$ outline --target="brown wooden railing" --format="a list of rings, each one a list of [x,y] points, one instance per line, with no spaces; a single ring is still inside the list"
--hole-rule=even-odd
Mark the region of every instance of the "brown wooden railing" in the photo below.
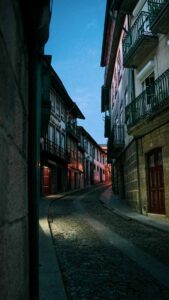
[[[77,158],[77,152],[73,150],[68,149],[69,163],[70,163],[72,167],[77,168],[77,163],[78,165]]]
[[[55,143],[54,142],[49,140],[50,139],[45,138],[43,143],[41,147],[42,151],[45,151],[58,157],[67,161],[70,159],[69,156],[68,152],[66,150],[59,146]]]

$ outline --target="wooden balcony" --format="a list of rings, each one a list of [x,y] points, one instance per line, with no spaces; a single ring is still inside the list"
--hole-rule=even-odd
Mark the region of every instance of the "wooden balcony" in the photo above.
[[[80,141],[80,139],[77,145],[79,150],[83,152],[85,152],[85,148],[84,141]]]
[[[67,162],[69,161],[69,156],[66,150],[67,149],[64,149],[53,142],[46,138],[41,146],[41,151],[49,156],[51,156],[51,158],[56,159],[57,159]]]
[[[138,2],[138,0],[113,0],[112,2],[112,6],[114,10],[118,10],[123,13],[126,14],[131,14],[133,10]]]
[[[77,128],[78,127],[74,124],[71,124],[69,121],[66,125],[66,131],[68,135],[69,135],[78,141],[79,139],[79,134]]]
[[[110,116],[105,116],[105,124],[104,133],[104,137],[109,137],[110,135],[111,123]]]
[[[132,27],[130,28],[123,41],[123,61],[124,67],[129,68],[137,68],[147,55],[147,53],[150,53],[157,46],[158,42],[158,38],[156,34],[151,32],[150,27],[150,17],[148,12],[144,12],[142,11],[139,15]]]
[[[167,0],[148,0],[148,8],[150,15],[150,27],[153,32],[165,34],[169,32],[169,1]]]
[[[72,150],[68,150],[69,164],[70,167],[74,169],[78,169],[77,152],[76,154],[76,152]]]
[[[114,159],[117,158],[124,146],[124,125],[113,125],[112,129],[111,134],[108,140],[108,152],[107,150],[108,161],[110,161],[110,159]]]
[[[169,120],[169,115],[168,111],[169,103],[169,68],[158,78],[157,78],[153,84],[152,84],[129,104],[126,108],[126,121],[128,129],[128,133],[136,136],[140,136],[147,133],[156,128],[157,128]]]

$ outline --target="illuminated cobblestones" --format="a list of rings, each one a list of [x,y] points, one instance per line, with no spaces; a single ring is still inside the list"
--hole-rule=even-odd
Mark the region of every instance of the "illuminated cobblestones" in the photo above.
[[[169,266],[169,239],[168,234],[138,223],[138,222],[125,220],[111,213],[102,206],[98,200],[101,192],[100,190],[78,201],[78,195],[73,195],[67,199],[58,200],[52,204],[52,212],[54,219],[51,225],[55,248],[63,278],[68,299],[73,300],[108,300],[110,299],[115,300],[132,299],[151,300],[169,299],[169,287],[164,286],[155,278],[151,276],[149,272],[125,255],[125,251],[121,251],[101,236],[101,228],[100,232],[88,223],[83,210],[78,209],[76,203],[80,203],[91,219],[97,220],[107,228],[116,234],[126,239],[133,245],[135,245],[149,255],[153,255],[155,259]]]

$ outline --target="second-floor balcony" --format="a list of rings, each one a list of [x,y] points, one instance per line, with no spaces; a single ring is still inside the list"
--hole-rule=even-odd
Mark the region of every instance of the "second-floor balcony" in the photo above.
[[[167,0],[148,0],[148,8],[150,15],[150,27],[153,32],[165,34],[169,32],[169,1]]]
[[[129,134],[137,136],[142,135],[158,127],[169,120],[169,115],[168,110],[165,109],[169,107],[169,68],[161,76],[156,79],[154,83],[149,86],[137,97],[129,104],[127,105],[126,110],[126,121],[128,129]]]
[[[111,159],[117,158],[124,146],[124,125],[113,125],[110,136],[108,140],[108,153],[107,151],[108,158],[108,162]]]
[[[80,140],[80,139],[79,137],[79,141],[77,145],[79,149],[83,152],[85,152],[85,146],[84,141]]]
[[[78,162],[77,155],[77,151],[72,150],[68,149],[69,164],[69,166],[70,166],[75,169],[78,169]]]
[[[131,27],[125,37],[123,41],[123,61],[124,67],[129,68],[137,68],[147,55],[149,53],[157,46],[158,42],[158,38],[156,34],[151,32],[150,27],[150,16],[148,12],[141,11],[135,22]]]
[[[72,122],[67,122],[66,126],[66,130],[67,134],[71,135],[71,136],[77,140],[79,140],[79,134],[77,129],[77,125],[75,124],[70,123]]]
[[[113,0],[112,2],[112,6],[114,10],[120,10],[120,12],[127,14],[133,13],[132,12],[134,8],[138,2],[138,0]]]
[[[69,156],[66,150],[59,146],[55,143],[54,142],[49,140],[50,139],[45,138],[41,146],[41,150],[49,155],[50,155],[55,158],[58,159],[60,159],[66,161],[66,162],[69,161]]]

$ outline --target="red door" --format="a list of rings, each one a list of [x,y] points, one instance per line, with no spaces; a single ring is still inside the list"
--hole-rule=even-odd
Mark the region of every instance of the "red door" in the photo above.
[[[162,152],[161,148],[159,148],[154,150],[148,154],[148,178],[149,198],[149,212],[154,213],[161,214],[165,214],[165,205],[164,186],[163,171],[162,156]]]
[[[43,195],[47,195],[51,194],[51,171],[49,167],[44,166],[42,169],[42,193]]]

